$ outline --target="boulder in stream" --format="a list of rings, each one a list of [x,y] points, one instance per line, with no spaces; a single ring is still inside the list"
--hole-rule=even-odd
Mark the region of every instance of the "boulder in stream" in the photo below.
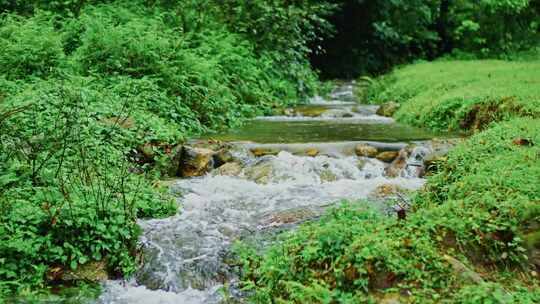
[[[246,178],[255,182],[259,184],[267,184],[269,183],[272,176],[273,170],[272,164],[267,162],[263,162],[261,163],[251,167],[249,167],[244,170],[244,174]]]
[[[319,150],[315,148],[308,148],[307,150],[306,148],[305,154],[308,156],[313,157],[317,157],[315,156],[319,155]]]
[[[217,175],[230,176],[237,176],[241,173],[242,169],[242,165],[236,162],[231,162],[223,165],[219,167],[216,171]]]
[[[377,159],[383,162],[390,163],[394,161],[398,156],[399,152],[397,151],[386,151],[379,153],[376,157]]]
[[[408,159],[409,159],[412,150],[409,146],[405,148],[401,149],[398,154],[397,159],[396,157],[390,165],[390,166],[385,169],[385,172],[388,177],[398,177],[402,171],[406,168]]]
[[[187,146],[184,146],[181,152],[179,174],[182,177],[191,177],[202,176],[209,172],[212,168],[214,163],[213,158],[215,151],[209,149],[201,148],[195,148]]]
[[[275,156],[275,155],[279,154],[280,150],[271,148],[259,147],[255,147],[257,148],[253,148],[250,150],[253,155],[257,157],[267,156],[271,155]]]
[[[365,157],[375,158],[378,154],[378,149],[374,147],[367,144],[359,144],[355,147],[355,151],[358,156]]]

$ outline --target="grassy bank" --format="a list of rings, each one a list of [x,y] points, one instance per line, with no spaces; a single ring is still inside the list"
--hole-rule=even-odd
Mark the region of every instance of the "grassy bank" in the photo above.
[[[540,120],[538,116],[540,96],[539,86],[531,85],[540,78],[538,62],[468,61],[449,61],[415,64],[402,68],[378,81],[371,89],[370,96],[373,101],[398,101],[402,105],[396,116],[398,120],[436,129],[461,128],[477,130],[476,134],[453,150],[435,175],[429,177],[426,188],[414,197],[414,208],[403,221],[381,215],[361,203],[345,206],[332,212],[320,221],[305,225],[297,231],[284,235],[282,242],[260,256],[248,248],[238,249],[244,263],[244,281],[246,288],[253,291],[255,302],[332,303],[373,303],[396,300],[406,303],[537,303],[540,299],[538,286],[540,205]]]
[[[532,59],[511,62],[492,60],[451,61],[443,61],[418,63],[400,68],[376,81],[368,90],[367,95],[368,101],[372,103],[397,102],[402,105],[400,109],[395,115],[398,120],[415,125],[441,130],[484,129],[490,122],[502,120],[517,116],[540,117],[540,60]]]

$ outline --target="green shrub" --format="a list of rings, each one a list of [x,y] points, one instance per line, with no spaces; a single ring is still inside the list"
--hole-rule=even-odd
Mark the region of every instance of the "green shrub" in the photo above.
[[[35,17],[28,19],[24,19],[12,16],[9,16],[4,18],[0,19],[0,74],[9,79],[22,79],[34,76],[39,77],[46,77],[56,70],[64,57],[62,46],[61,37],[55,32],[52,23],[41,17]]]
[[[127,148],[117,131],[121,126],[103,124],[101,113],[93,110],[108,103],[98,92],[79,87],[75,84],[58,85],[38,84],[33,90],[7,98],[2,105],[2,129],[7,131],[1,134],[0,201],[2,206],[0,216],[0,250],[4,253],[0,262],[0,279],[3,288],[18,291],[30,287],[43,287],[46,274],[52,266],[75,268],[90,261],[105,260],[111,273],[131,274],[135,269],[132,255],[138,235],[137,217],[153,217],[173,214],[176,210],[175,203],[168,197],[155,191],[143,177],[129,173],[130,165],[124,156]]]

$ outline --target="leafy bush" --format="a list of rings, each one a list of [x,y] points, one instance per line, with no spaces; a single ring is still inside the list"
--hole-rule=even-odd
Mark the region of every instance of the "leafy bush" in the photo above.
[[[176,209],[173,201],[157,194],[143,177],[128,173],[129,164],[124,160],[123,151],[109,143],[115,141],[114,130],[117,126],[108,127],[99,123],[99,115],[92,111],[92,103],[101,96],[75,86],[52,86],[48,85],[8,99],[3,104],[2,126],[1,145],[0,201],[2,206],[0,217],[0,248],[3,253],[0,263],[0,288],[21,291],[22,288],[43,286],[45,275],[53,266],[68,265],[72,270],[87,262],[105,259],[111,272],[130,274],[136,269],[130,254],[134,249],[138,234],[138,229],[135,221],[138,216],[161,216],[173,213]]]
[[[0,74],[9,79],[15,79],[28,78],[33,76],[42,77],[46,77],[56,70],[64,57],[60,35],[54,29],[52,23],[40,17],[36,17],[29,19],[24,19],[12,16],[0,19]]]

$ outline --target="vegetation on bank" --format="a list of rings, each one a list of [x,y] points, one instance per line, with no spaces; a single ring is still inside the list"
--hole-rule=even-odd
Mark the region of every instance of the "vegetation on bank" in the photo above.
[[[248,117],[271,112],[273,108],[296,102],[315,89],[318,80],[305,59],[306,46],[324,25],[322,17],[332,8],[310,1],[290,5],[287,11],[281,2],[248,6],[242,1],[230,1],[224,11],[213,1],[142,1],[0,1],[0,77],[0,279],[0,297],[15,294],[27,294],[49,285],[81,279],[78,268],[97,262],[112,276],[129,275],[135,271],[136,242],[139,234],[136,218],[169,216],[177,211],[176,203],[154,180],[167,173],[167,165],[177,152],[176,147],[189,136],[216,129],[238,125]],[[278,32],[268,28],[268,23],[280,28]]]
[[[540,61],[534,53],[523,59],[512,61],[490,60],[472,60],[468,61],[442,60],[431,62],[422,62],[396,69],[395,71],[377,80],[368,88],[367,101],[373,103],[397,102],[402,105],[394,117],[403,122],[438,130],[479,130],[488,127],[489,123],[517,116],[540,118]]]
[[[538,270],[540,266],[540,242],[538,236],[540,216],[540,120],[538,116],[540,105],[540,87],[532,84],[540,78],[538,60],[522,62],[484,61],[445,61],[415,64],[401,68],[373,84],[369,96],[374,101],[398,101],[402,105],[396,116],[398,120],[438,129],[473,129],[477,133],[451,151],[446,160],[438,164],[438,172],[429,177],[426,187],[413,198],[413,208],[404,220],[382,215],[363,204],[351,204],[332,211],[320,221],[303,225],[296,231],[285,234],[280,242],[261,254],[246,246],[237,250],[243,262],[243,279],[246,289],[252,291],[254,301],[260,303],[377,303],[383,300],[396,300],[407,303],[540,303],[540,290],[538,286]]]

